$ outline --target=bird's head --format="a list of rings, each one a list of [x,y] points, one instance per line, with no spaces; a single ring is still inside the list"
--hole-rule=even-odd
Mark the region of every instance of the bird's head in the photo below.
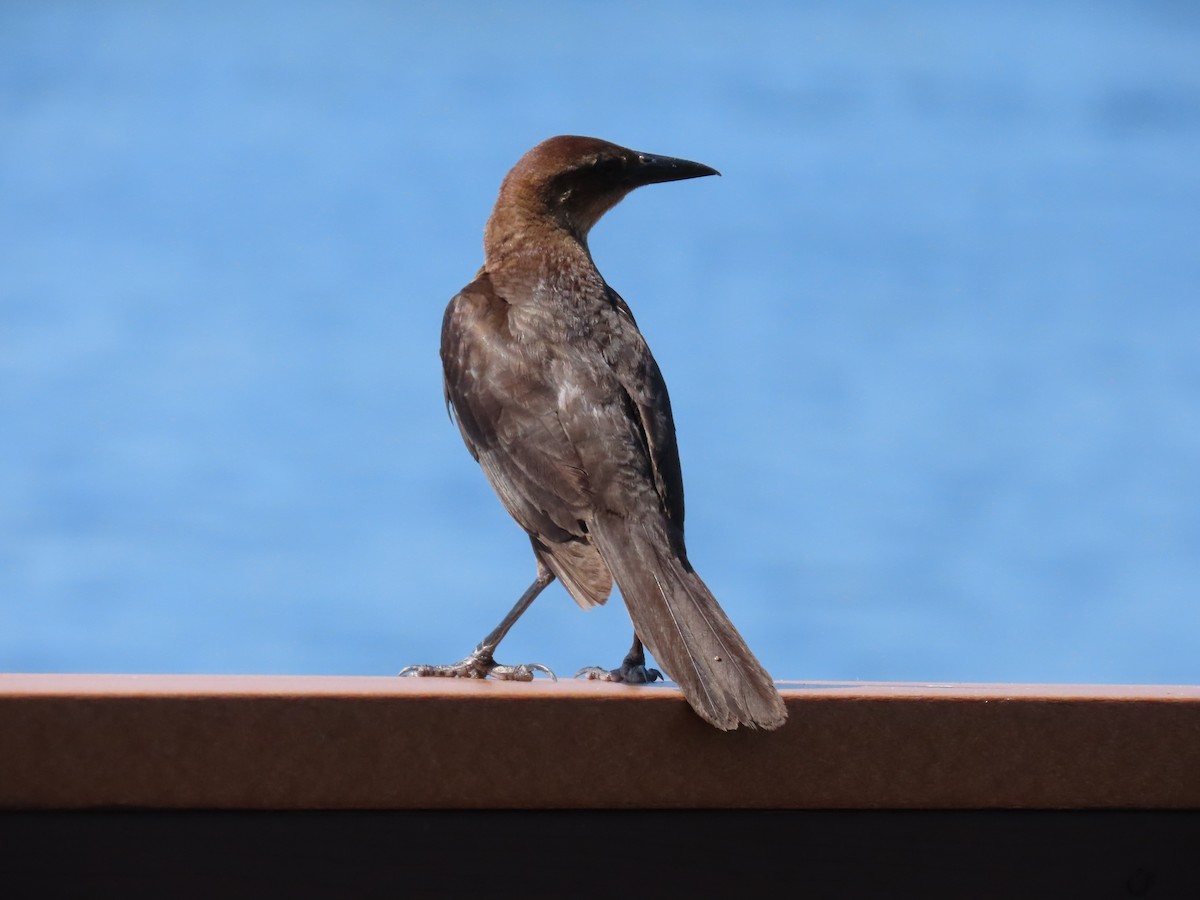
[[[644,185],[719,174],[714,168],[695,162],[631,150],[600,139],[578,136],[557,136],[540,143],[523,156],[505,178],[496,207],[497,214],[506,207],[540,218],[547,218],[564,228],[582,242],[596,221],[631,191]]]

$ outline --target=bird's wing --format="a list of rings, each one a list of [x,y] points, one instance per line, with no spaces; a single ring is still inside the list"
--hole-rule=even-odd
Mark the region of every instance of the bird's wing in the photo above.
[[[558,418],[558,389],[530,358],[537,351],[512,338],[508,304],[498,296],[485,272],[449,302],[443,322],[441,355],[443,363],[445,397],[471,455],[478,461],[509,512],[530,535],[554,544],[587,537],[584,522],[590,507],[590,486],[587,472]]]
[[[684,522],[684,491],[675,429],[668,391],[660,370],[626,303],[616,292],[609,288],[611,297],[618,311],[620,339],[614,342],[615,350],[612,362],[615,373],[634,410],[644,439],[653,474],[656,490],[670,519],[682,533]]]

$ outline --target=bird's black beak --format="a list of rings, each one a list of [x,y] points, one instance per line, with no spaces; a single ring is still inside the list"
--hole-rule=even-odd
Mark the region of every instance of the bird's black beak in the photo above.
[[[635,187],[644,185],[667,182],[720,174],[717,170],[701,163],[675,158],[642,153],[637,153],[634,158],[635,163],[628,174]]]

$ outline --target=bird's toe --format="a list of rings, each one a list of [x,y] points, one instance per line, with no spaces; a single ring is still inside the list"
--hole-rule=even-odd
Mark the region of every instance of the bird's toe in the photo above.
[[[641,684],[651,683],[658,680],[663,680],[663,675],[659,670],[647,667],[643,664],[631,664],[623,663],[620,667],[613,669],[607,669],[597,666],[590,666],[579,670],[575,677],[587,680],[598,680],[618,683]]]
[[[557,680],[553,672],[546,666],[539,664],[502,665],[496,662],[490,653],[474,652],[459,662],[445,665],[411,665],[404,668],[397,674],[402,677],[448,677],[484,679],[490,676],[499,680],[532,681],[536,672],[542,672],[552,680]]]
[[[540,672],[546,674],[553,682],[558,680],[552,671],[543,664],[532,664],[504,665],[498,664],[494,665],[490,672],[491,676],[500,680],[508,680],[528,682],[534,680],[535,673]]]

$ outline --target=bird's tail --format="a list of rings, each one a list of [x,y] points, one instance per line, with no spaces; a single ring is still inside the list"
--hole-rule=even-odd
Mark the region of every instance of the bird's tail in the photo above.
[[[768,730],[778,728],[786,719],[786,709],[770,675],[763,668],[705,584],[687,561],[680,538],[668,532],[673,526],[661,517],[638,519],[606,515],[590,523],[592,535],[624,597],[637,634],[669,676],[679,685],[690,705],[704,719],[721,730],[732,730],[741,725]]]

